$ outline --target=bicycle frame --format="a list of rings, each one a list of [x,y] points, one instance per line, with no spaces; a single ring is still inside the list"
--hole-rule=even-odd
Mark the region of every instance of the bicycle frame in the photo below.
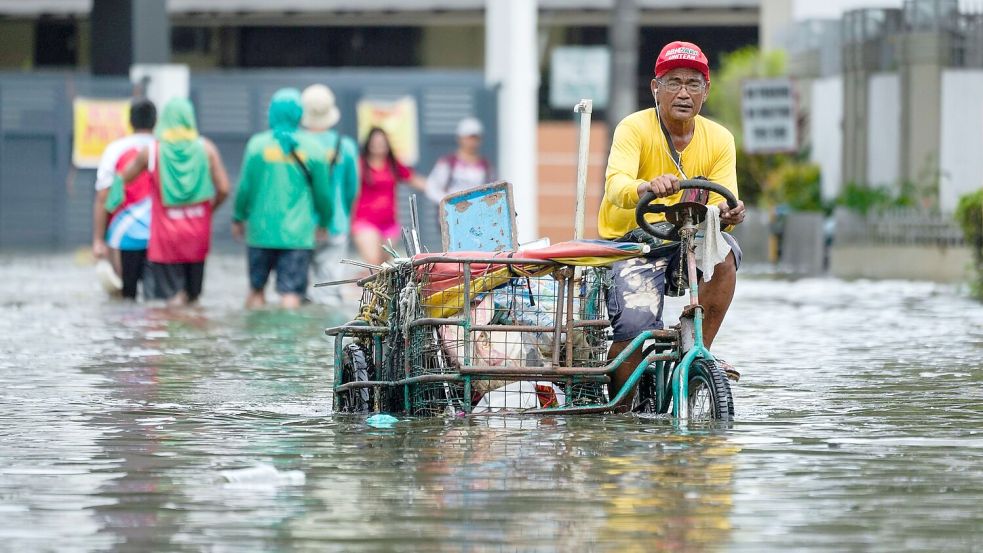
[[[685,223],[680,229],[683,252],[685,258],[689,288],[689,303],[681,319],[681,342],[685,345],[687,335],[692,331],[692,343],[671,376],[673,395],[672,417],[684,419],[688,418],[688,399],[689,369],[694,360],[702,358],[714,362],[714,357],[706,347],[703,338],[703,309],[699,301],[699,290],[695,254],[697,229],[691,212],[685,216]],[[684,321],[692,316],[692,329],[688,329]]]
[[[680,228],[681,246],[686,265],[689,288],[689,302],[680,320],[681,334],[677,349],[669,354],[654,352],[645,357],[627,379],[615,397],[606,404],[595,407],[550,408],[526,411],[541,414],[578,414],[616,410],[633,393],[644,374],[649,371],[655,375],[657,405],[663,405],[666,379],[666,362],[682,355],[668,379],[672,396],[672,418],[683,419],[688,418],[689,368],[696,359],[716,360],[705,345],[703,337],[703,309],[699,302],[699,291],[695,252],[697,228],[692,213],[687,213],[683,224]],[[609,362],[606,374],[610,374],[620,366],[647,341],[655,337],[655,331],[645,331],[638,336],[613,360]],[[685,322],[687,318],[693,319],[691,325]],[[691,337],[692,343],[688,344],[687,336]]]

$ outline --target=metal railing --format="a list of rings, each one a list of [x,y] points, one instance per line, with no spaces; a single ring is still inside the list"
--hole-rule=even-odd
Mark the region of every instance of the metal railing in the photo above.
[[[896,209],[887,211],[862,215],[845,210],[837,210],[835,217],[835,243],[847,245],[862,244],[897,245],[924,245],[946,247],[955,247],[965,245],[964,234],[950,214],[930,213],[914,209]]]

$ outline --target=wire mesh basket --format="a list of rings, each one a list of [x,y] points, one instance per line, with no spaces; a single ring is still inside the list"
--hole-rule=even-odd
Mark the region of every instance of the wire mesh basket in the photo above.
[[[435,257],[390,266],[362,283],[363,292],[356,324],[337,334],[336,352],[343,366],[336,374],[343,383],[335,404],[356,412],[371,410],[435,416],[460,412],[518,411],[552,407],[596,404],[606,402],[604,370],[609,333],[605,301],[610,282],[608,269],[591,267],[577,268],[550,261],[493,258],[469,259]],[[346,383],[365,381],[366,385],[354,388]]]
[[[529,264],[520,260],[497,260],[493,263],[477,260],[436,261],[418,265],[414,272],[417,293],[415,319],[407,323],[406,376],[423,380],[410,387],[409,406],[414,414],[431,415],[460,410],[488,412],[504,409],[511,411],[602,402],[604,398],[604,375],[581,376],[572,369],[604,367],[607,342],[605,299],[609,280],[606,269],[588,268],[577,272],[571,267],[554,263]],[[555,371],[562,367],[568,369],[563,376]]]

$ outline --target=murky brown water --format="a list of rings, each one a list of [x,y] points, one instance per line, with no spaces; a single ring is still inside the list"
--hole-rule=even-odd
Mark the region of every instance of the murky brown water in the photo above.
[[[983,551],[983,308],[949,287],[919,283],[744,279],[715,351],[741,367],[745,378],[734,388],[738,422],[730,429],[680,431],[667,421],[630,416],[402,421],[390,430],[330,416],[329,344],[320,330],[346,318],[347,310],[309,307],[298,313],[243,311],[240,306],[246,283],[242,258],[218,258],[210,262],[202,308],[182,311],[105,301],[87,268],[75,266],[70,257],[4,257],[0,267],[0,550],[335,551]]]

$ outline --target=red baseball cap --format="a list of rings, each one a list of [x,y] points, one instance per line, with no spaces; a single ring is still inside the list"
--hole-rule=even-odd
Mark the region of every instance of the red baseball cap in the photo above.
[[[683,67],[695,69],[703,75],[709,84],[710,76],[708,61],[701,49],[693,43],[682,41],[675,41],[666,45],[659,54],[654,70],[657,79],[672,69]]]

